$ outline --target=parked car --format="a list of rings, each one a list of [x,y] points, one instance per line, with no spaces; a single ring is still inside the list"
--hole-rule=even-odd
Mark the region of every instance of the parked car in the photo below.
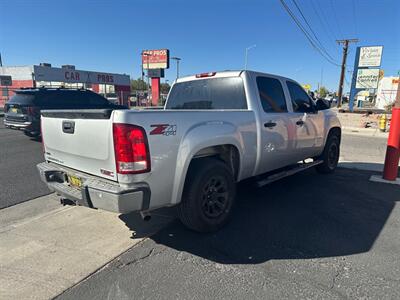
[[[178,79],[172,87],[163,110],[95,110],[78,113],[72,110],[42,111],[43,133],[43,143],[45,151],[45,162],[38,165],[40,176],[50,189],[80,205],[123,213],[139,210],[144,218],[148,218],[152,209],[177,205],[181,221],[189,228],[201,232],[216,231],[226,223],[234,205],[237,182],[257,176],[259,186],[314,166],[321,173],[332,173],[338,164],[341,135],[341,126],[335,113],[320,101],[314,102],[298,83],[285,77],[250,71],[227,71],[200,74]]]
[[[79,89],[47,88],[30,88],[26,89],[17,90],[15,95],[6,103],[4,108],[5,114],[4,125],[9,128],[23,130],[26,135],[32,137],[36,137],[40,135],[40,111],[43,109],[94,109],[109,108],[111,109],[124,108],[123,106],[115,105],[111,103],[106,99],[98,94],[88,90]]]

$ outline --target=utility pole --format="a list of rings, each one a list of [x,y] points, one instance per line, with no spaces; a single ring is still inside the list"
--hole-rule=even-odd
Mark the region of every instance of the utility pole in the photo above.
[[[343,50],[343,55],[342,59],[341,72],[339,84],[338,93],[338,101],[337,106],[338,108],[341,107],[342,101],[343,87],[345,72],[347,56],[348,51],[348,47],[349,43],[354,43],[358,42],[358,39],[347,39],[343,40],[336,40],[336,41],[339,45],[342,44],[344,45]]]

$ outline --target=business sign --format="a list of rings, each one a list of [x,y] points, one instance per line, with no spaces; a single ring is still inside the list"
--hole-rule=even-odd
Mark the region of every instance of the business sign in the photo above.
[[[143,69],[168,69],[169,67],[169,50],[167,49],[161,49],[159,50],[143,50],[142,53],[142,63]]]
[[[12,86],[12,77],[8,75],[0,75],[0,86]]]
[[[357,73],[356,86],[357,89],[375,89],[378,87],[379,75],[379,69],[358,69]]]
[[[383,46],[372,46],[368,47],[360,47],[359,63],[358,64],[359,67],[379,67],[381,64],[381,60],[382,56]]]
[[[165,74],[164,69],[149,69],[148,72],[148,76],[151,78],[164,78]]]
[[[36,81],[42,81],[70,83],[100,84],[123,85],[130,86],[130,79],[129,75],[117,74],[112,73],[96,72],[79,70],[75,70],[66,68],[57,68],[41,66],[34,66],[34,75]]]

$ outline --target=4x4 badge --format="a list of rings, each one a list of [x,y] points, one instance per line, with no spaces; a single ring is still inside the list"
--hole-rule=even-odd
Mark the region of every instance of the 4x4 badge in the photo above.
[[[152,124],[154,125],[150,125],[150,127],[155,127],[152,131],[151,129],[150,135],[163,135],[167,136],[172,135],[176,135],[176,131],[177,127],[176,125],[164,124]]]

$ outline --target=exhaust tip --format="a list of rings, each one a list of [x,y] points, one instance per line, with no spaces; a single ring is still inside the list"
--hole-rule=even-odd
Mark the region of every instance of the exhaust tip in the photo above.
[[[151,220],[151,216],[149,212],[140,212],[140,214],[142,218],[143,221],[147,221],[146,222]]]

